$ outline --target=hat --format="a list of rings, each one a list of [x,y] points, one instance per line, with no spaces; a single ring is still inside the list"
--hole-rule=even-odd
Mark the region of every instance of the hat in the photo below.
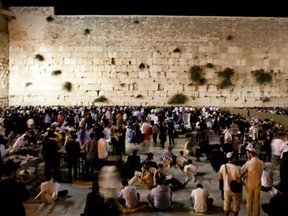
[[[98,191],[100,187],[98,181],[94,181],[92,184],[92,191],[97,192],[98,192]]]
[[[149,159],[153,159],[154,154],[151,152],[145,154],[147,155]]]
[[[143,164],[142,168],[143,167],[145,169],[149,169],[149,166],[147,163]]]
[[[256,149],[250,146],[247,146],[246,149],[247,151],[256,153]]]
[[[233,154],[233,152],[229,152],[226,154],[226,158],[229,158],[227,159],[232,158]]]
[[[16,172],[19,167],[20,169],[20,165],[21,161],[17,163],[12,160],[7,160],[3,165],[2,170],[2,174],[5,175],[9,175],[14,172]]]

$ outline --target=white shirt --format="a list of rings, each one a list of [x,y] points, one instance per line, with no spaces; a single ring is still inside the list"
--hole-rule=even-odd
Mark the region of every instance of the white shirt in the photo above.
[[[7,151],[8,150],[6,150],[4,145],[0,143],[0,158],[6,155]]]
[[[189,165],[185,165],[183,169],[183,172],[190,177],[192,177],[196,175],[198,170],[198,167],[194,164],[187,164]]]
[[[277,156],[281,156],[282,153],[285,146],[286,146],[286,142],[282,139],[278,138],[274,138],[273,140],[272,138],[271,145],[271,154]]]
[[[263,170],[261,177],[261,185],[264,187],[268,187],[266,188],[272,187],[272,180],[270,174],[270,173],[265,170]]]
[[[125,200],[125,206],[128,208],[133,208],[137,207],[139,203],[137,195],[137,190],[135,186],[133,185],[128,185],[121,189],[119,195],[120,198],[124,198]]]
[[[193,208],[194,208],[196,212],[200,212],[203,213],[208,211],[208,206],[207,204],[209,196],[209,192],[206,190],[202,188],[197,188],[193,190],[192,189],[191,195],[193,202]]]
[[[100,138],[98,141],[98,158],[101,159],[105,159],[108,155],[109,151],[109,147],[108,143],[104,138]]]

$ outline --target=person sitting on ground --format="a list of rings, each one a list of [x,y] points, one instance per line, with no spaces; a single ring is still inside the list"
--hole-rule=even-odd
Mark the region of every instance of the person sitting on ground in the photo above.
[[[212,197],[211,199],[209,192],[205,189],[203,189],[203,185],[201,184],[197,184],[196,189],[193,189],[191,193],[191,198],[193,209],[198,213],[205,213],[212,208],[213,201],[214,201]]]
[[[195,156],[196,154],[197,145],[196,144],[192,136],[184,145],[184,152],[186,156]]]
[[[183,171],[184,166],[187,164],[188,164],[188,158],[184,155],[184,151],[181,150],[179,153],[179,154],[176,159],[176,165]]]
[[[186,177],[185,176],[185,181],[188,181],[190,179],[193,181],[191,182],[195,182],[195,177],[198,171],[198,167],[195,163],[194,165],[192,159],[188,159],[188,164],[184,166],[183,171],[184,172]]]
[[[81,216],[89,216],[98,215],[105,216],[107,212],[107,207],[105,202],[105,198],[104,195],[98,190],[100,189],[98,181],[94,181],[92,184],[92,192],[89,192],[86,197],[86,204],[84,209],[84,213],[81,214]]]
[[[167,165],[171,167],[176,164],[176,158],[177,158],[175,154],[171,151],[173,150],[172,147],[173,146],[169,146],[167,150],[164,151],[160,157],[160,161],[162,161],[164,165]]]
[[[150,168],[147,164],[144,164],[141,169],[141,172],[137,171],[135,171],[134,177],[131,178],[128,183],[129,185],[133,185],[138,182],[139,182],[147,186],[148,190],[149,189],[153,188],[154,184],[154,181],[153,174]]]
[[[22,182],[18,172],[19,166],[20,165],[11,160],[7,160],[3,165],[2,170],[2,177],[0,183],[0,197],[1,215],[26,216],[25,207],[24,209],[23,203],[27,201],[29,199],[30,195],[24,183]]]
[[[35,198],[36,199],[39,195],[41,198],[42,202],[43,202],[39,208],[39,210],[41,210],[48,204],[52,205],[51,206],[50,210],[51,209],[54,207],[54,203],[57,198],[66,196],[68,194],[68,190],[58,190],[60,189],[60,185],[58,182],[54,181],[53,180],[51,176],[46,176],[45,181],[41,183],[40,188],[41,191],[40,192]]]
[[[157,186],[151,190],[151,193],[147,195],[147,199],[148,201],[152,206],[154,210],[159,211],[164,211],[170,208],[170,207],[172,203],[172,192],[170,187],[163,184],[164,180],[165,180],[165,176],[160,173],[157,173],[155,177]]]
[[[127,208],[134,208],[138,206],[139,205],[140,195],[137,191],[136,187],[133,185],[129,185],[127,179],[122,179],[122,186],[123,186],[119,193],[118,203],[119,201],[119,203]]]
[[[148,153],[146,153],[145,156],[145,160],[141,162],[140,166],[138,170],[139,171],[141,171],[141,167],[142,168],[144,164],[149,165],[147,166],[157,168],[157,163],[153,160],[154,158],[153,156],[155,155],[151,152]]]
[[[276,194],[270,199],[269,203],[265,203],[261,205],[262,210],[270,216],[277,216],[285,214],[284,211],[285,213],[287,209],[288,197],[288,189],[287,184],[284,183],[280,181],[279,185],[275,186],[276,192]]]
[[[160,173],[165,177],[165,181],[164,179],[163,184],[169,186],[171,184],[173,188],[172,188],[173,190],[182,189],[188,184],[191,179],[187,179],[184,183],[181,182],[173,176],[170,172],[170,171],[169,167],[164,165],[163,163],[159,163],[157,167],[157,169],[154,173],[154,182],[156,182],[156,178],[159,172]]]
[[[263,171],[262,170],[261,181],[261,190],[265,192],[267,192],[271,190],[273,186],[272,181],[273,180],[272,176],[272,172],[267,170],[267,169],[266,165]]]

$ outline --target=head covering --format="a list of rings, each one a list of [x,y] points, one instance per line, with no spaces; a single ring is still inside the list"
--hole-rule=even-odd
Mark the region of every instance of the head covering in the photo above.
[[[250,146],[247,146],[246,149],[247,151],[256,153],[256,149]]]
[[[98,181],[94,181],[92,184],[92,191],[96,192],[99,191],[100,186],[99,185]]]
[[[229,152],[226,154],[226,158],[229,159],[233,157],[233,152]]]
[[[19,163],[21,162],[17,163],[12,160],[9,160],[7,161],[3,164],[2,170],[2,174],[8,176],[12,174],[12,173],[17,171],[18,167],[19,169],[20,167]]]
[[[144,169],[149,169],[149,165],[146,163],[144,163],[143,166]]]
[[[153,159],[154,154],[151,152],[145,154],[148,156],[148,159]]]

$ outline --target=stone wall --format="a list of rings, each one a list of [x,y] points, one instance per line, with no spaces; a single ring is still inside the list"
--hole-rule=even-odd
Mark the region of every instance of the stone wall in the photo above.
[[[8,106],[9,102],[8,101],[9,71],[9,54],[8,29],[7,20],[8,18],[4,15],[2,14],[1,5],[1,0],[0,1],[0,105],[7,106]]]
[[[166,106],[170,97],[178,93],[186,95],[189,99],[186,105],[197,106],[215,105],[220,107],[271,106],[287,106],[288,56],[288,18],[217,17],[123,16],[55,16],[53,8],[11,7],[16,18],[8,22],[9,28],[9,68],[11,72],[9,80],[9,105],[92,105],[95,99],[103,95],[109,100],[104,103],[94,103],[98,105],[149,105]],[[218,75],[218,71],[222,71],[228,67],[236,71],[232,79],[233,86],[226,89],[218,88],[222,80]],[[261,85],[256,82],[251,71],[262,69],[272,74],[273,82]],[[200,85],[191,81],[189,71],[192,66],[200,66],[202,70],[202,77],[206,79],[206,84]],[[62,88],[65,82],[71,82],[73,88],[69,91]],[[36,53],[42,55],[45,59],[41,62],[35,58]],[[61,74],[55,75],[51,74],[56,70],[60,70]],[[206,68],[207,63],[214,64],[213,68]],[[270,98],[269,102],[263,102],[264,98]],[[49,16],[53,17],[52,21],[46,21]],[[141,63],[145,68],[140,68]]]

